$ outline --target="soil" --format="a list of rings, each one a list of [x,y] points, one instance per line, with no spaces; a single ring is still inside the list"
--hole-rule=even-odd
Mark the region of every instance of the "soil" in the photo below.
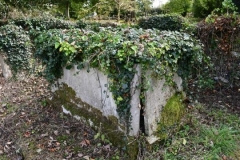
[[[82,159],[86,160],[99,159],[120,159],[122,154],[120,150],[107,141],[107,137],[104,138],[94,137],[98,133],[87,125],[75,119],[68,115],[63,114],[60,109],[62,107],[55,108],[47,104],[46,98],[51,96],[48,83],[45,79],[40,77],[26,76],[23,73],[18,80],[10,79],[12,80],[5,80],[0,71],[0,121],[1,119],[0,128],[0,160],[47,160]]]
[[[199,89],[199,87],[191,83],[189,83],[188,88],[188,95],[192,95],[192,101],[197,101],[206,106],[210,108],[212,107],[217,108],[227,109],[230,113],[236,113],[240,115],[240,81],[239,81],[233,85],[225,84],[220,82],[216,82],[213,88],[210,89],[208,88]]]

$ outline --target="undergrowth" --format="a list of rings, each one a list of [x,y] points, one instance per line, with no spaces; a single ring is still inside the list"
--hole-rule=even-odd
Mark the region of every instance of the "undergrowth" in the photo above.
[[[187,114],[182,122],[180,131],[171,134],[169,138],[163,141],[157,143],[150,148],[151,151],[145,151],[145,159],[157,159],[161,158],[165,160],[188,160],[196,159],[200,160],[202,159],[207,160],[230,159],[240,159],[238,153],[240,149],[239,145],[240,141],[240,135],[239,137],[240,130],[239,128],[240,124],[240,120],[239,116],[221,109],[211,109],[204,106],[198,105],[194,107],[190,107]]]

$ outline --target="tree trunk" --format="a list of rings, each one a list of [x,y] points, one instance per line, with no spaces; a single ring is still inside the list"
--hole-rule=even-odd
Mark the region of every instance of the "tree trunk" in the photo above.
[[[120,13],[121,15],[120,11],[121,13],[120,3],[118,6],[118,14],[117,21],[119,24],[120,20]]]
[[[66,19],[70,19],[70,12],[69,14],[70,10],[70,1],[67,1],[66,5],[65,16],[68,18]]]

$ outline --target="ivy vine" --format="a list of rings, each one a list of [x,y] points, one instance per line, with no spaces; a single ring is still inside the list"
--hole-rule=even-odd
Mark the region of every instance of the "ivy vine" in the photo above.
[[[0,51],[2,50],[4,54],[7,58],[7,63],[11,65],[10,66],[14,74],[21,70],[28,70],[30,65],[29,66],[29,61],[32,54],[32,44],[29,36],[27,32],[23,30],[21,29],[23,28],[13,25],[6,25],[1,27],[0,28]]]
[[[53,81],[62,76],[63,72],[62,68],[65,67],[70,68],[76,64],[79,70],[88,64],[91,67],[97,68],[105,73],[111,79],[110,84],[110,89],[117,104],[120,117],[129,120],[130,116],[129,112],[131,107],[129,102],[131,98],[130,91],[131,82],[135,73],[135,68],[136,64],[140,64],[143,71],[143,76],[147,76],[146,72],[151,72],[151,75],[157,78],[165,78],[167,84],[174,85],[172,76],[177,72],[182,73],[186,70],[187,74],[191,73],[194,65],[200,64],[204,59],[204,55],[202,52],[202,47],[199,42],[188,34],[175,31],[165,31],[136,29],[108,28],[100,28],[100,32],[95,32],[90,30],[70,29],[66,30],[58,29],[43,31],[35,40],[36,51],[35,56],[41,59],[46,66],[44,74],[48,80]]]

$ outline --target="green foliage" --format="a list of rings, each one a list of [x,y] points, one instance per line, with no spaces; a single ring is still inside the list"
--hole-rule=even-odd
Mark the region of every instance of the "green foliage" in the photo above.
[[[78,20],[76,24],[78,28],[82,28],[82,29],[86,27],[88,25],[86,23],[81,20]]]
[[[171,138],[167,139],[164,143],[165,154],[164,155],[164,159],[204,159],[211,160],[216,159],[221,159],[223,155],[230,159],[239,159],[236,154],[238,153],[239,149],[239,134],[240,130],[239,129],[240,121],[239,116],[220,109],[205,108],[205,106],[196,105],[193,109],[189,110],[189,112],[186,116],[181,122],[181,129],[177,132],[172,132]],[[191,148],[195,148],[194,150]],[[153,157],[150,159],[154,159]]]
[[[231,1],[233,0],[224,0],[222,3],[222,12],[226,11],[224,12],[228,14],[227,15],[230,13],[233,13],[237,11],[238,9],[236,5]]]
[[[2,18],[6,18],[9,10],[9,6],[2,0],[0,0],[0,20]]]
[[[39,18],[19,19],[15,19],[10,22],[18,26],[21,26],[23,29],[28,30],[34,29],[35,30],[40,30],[57,29],[68,29],[72,28],[76,26],[74,23],[71,23],[67,21],[51,17],[43,17],[45,18],[40,17]]]
[[[154,28],[159,30],[163,30],[178,31],[182,29],[183,27],[184,20],[181,16],[177,15],[157,15],[159,16],[154,16],[147,18],[140,19],[138,23],[139,27],[143,28],[144,29],[152,29]]]
[[[132,79],[135,73],[135,64],[141,64],[144,72],[152,71],[152,75],[161,78],[165,77],[169,85],[174,85],[172,79],[173,75],[182,65],[191,67],[192,66],[202,62],[203,56],[201,50],[201,46],[198,41],[194,39],[186,33],[151,30],[145,31],[141,29],[99,28],[98,32],[77,29],[65,30],[50,30],[42,32],[35,40],[36,52],[36,57],[40,58],[46,66],[44,73],[48,80],[53,81],[57,78],[61,77],[63,67],[71,68],[75,63],[79,69],[86,67],[92,67],[97,68],[107,74],[110,79],[110,89],[118,106],[118,111],[121,117],[129,119],[129,110],[131,106],[129,105],[130,97],[130,88]]]
[[[191,5],[191,0],[171,0],[162,7],[163,11],[165,11],[165,13],[175,13],[183,15],[181,16],[186,16],[187,12],[189,12]]]
[[[216,8],[221,8],[222,2],[224,0],[193,0],[192,8],[193,16],[196,17],[202,18],[206,17]]]
[[[24,70],[29,69],[29,58],[31,57],[32,53],[31,54],[32,44],[29,37],[29,36],[26,31],[22,30],[22,28],[14,25],[7,25],[0,27],[0,50],[2,50],[7,58],[7,63],[10,64],[12,70],[16,73],[21,70]]]
[[[208,150],[207,154],[205,155],[205,159],[219,159],[221,154],[224,152],[225,155],[230,155],[237,149],[237,145],[235,141],[235,135],[240,132],[237,132],[237,131],[226,126],[224,126],[217,128],[214,127],[208,128],[205,126],[203,126],[200,133],[201,137],[199,137],[199,143],[202,143]]]
[[[146,13],[149,13],[151,9],[150,4],[151,6],[152,2],[151,0],[139,0],[135,3],[138,3],[136,4],[138,8],[138,14],[143,16],[146,15],[148,14]]]

